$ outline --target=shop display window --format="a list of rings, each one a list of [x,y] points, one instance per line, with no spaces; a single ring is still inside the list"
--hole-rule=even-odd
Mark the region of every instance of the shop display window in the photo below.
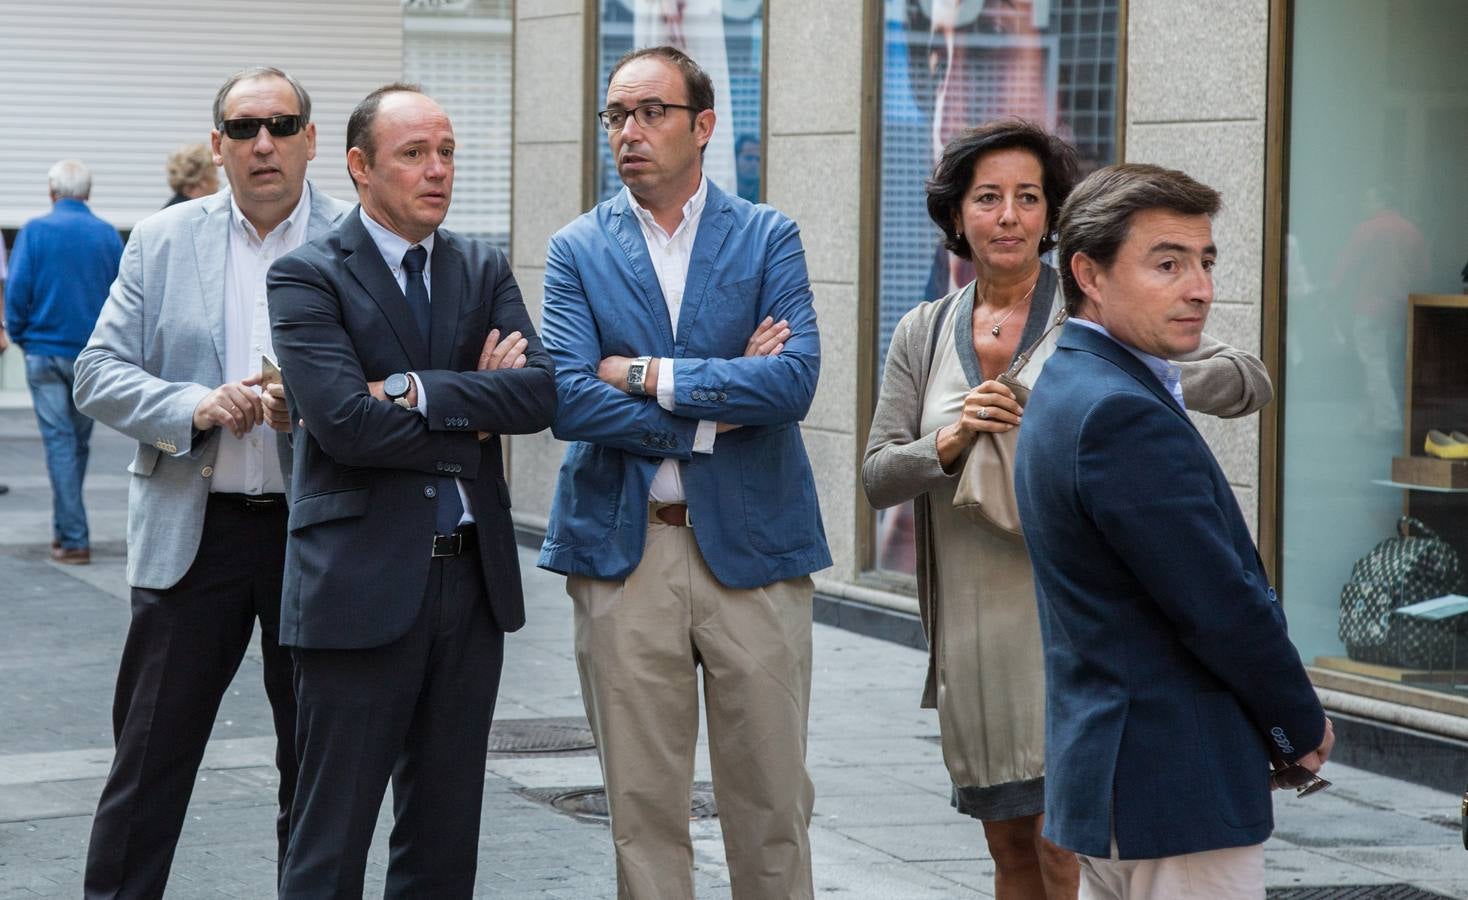
[[[667,44],[679,47],[700,64],[713,80],[717,126],[704,154],[704,173],[724,190],[754,202],[761,200],[763,23],[764,0],[705,0],[695,3],[669,3],[662,0],[599,0],[597,67],[599,78],[594,95],[600,108],[612,67],[624,54],[636,48]],[[606,139],[598,133],[594,198],[599,202],[611,198],[622,188]]]
[[[1365,0],[1296,0],[1292,22],[1286,214],[1282,455],[1280,471],[1281,593],[1293,636],[1305,661],[1320,668],[1468,694],[1468,579],[1468,439],[1468,384],[1468,296],[1462,295],[1468,251],[1468,208],[1458,199],[1468,178],[1468,71],[1460,64],[1468,23],[1457,4],[1426,0],[1385,5]]]
[[[944,250],[940,233],[928,217],[924,185],[944,145],[962,130],[995,118],[1018,115],[1054,131],[1076,146],[1086,172],[1116,161],[1120,9],[1117,0],[1015,0],[990,4],[977,0],[889,0],[885,3],[881,82],[878,333],[874,377],[880,379],[893,330],[903,315],[918,303],[942,296],[973,279],[973,266]],[[872,563],[877,571],[910,577],[915,567],[911,504],[877,512]]]

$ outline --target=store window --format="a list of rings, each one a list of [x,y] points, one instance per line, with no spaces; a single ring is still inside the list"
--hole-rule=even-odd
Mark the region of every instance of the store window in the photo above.
[[[456,140],[454,192],[445,227],[468,236],[485,239],[508,254],[510,215],[510,148],[512,53],[512,0],[404,0],[403,69],[405,81],[417,83],[448,112],[454,127]]]
[[[1388,5],[1366,0],[1296,0],[1293,12],[1288,166],[1282,487],[1282,588],[1293,636],[1307,663],[1444,689],[1468,689],[1468,657],[1456,632],[1468,605],[1462,571],[1468,560],[1468,460],[1468,412],[1468,270],[1468,207],[1461,199],[1468,172],[1468,70],[1462,63],[1468,28],[1461,3],[1450,0],[1409,0]],[[1397,533],[1404,515],[1412,538],[1373,550]]]
[[[881,97],[879,299],[876,377],[880,378],[893,329],[904,314],[919,302],[940,297],[973,279],[972,265],[949,255],[927,213],[924,184],[945,143],[965,128],[1004,116],[1021,116],[1056,132],[1077,147],[1086,171],[1116,161],[1119,11],[1118,0],[1011,0],[1002,4],[974,0],[887,0],[885,7]],[[915,568],[910,504],[877,513],[874,561],[876,569],[910,576]]]
[[[599,0],[598,82],[594,97],[602,101],[613,64],[631,49],[666,44],[680,47],[708,73],[714,85],[716,128],[704,155],[704,173],[723,189],[757,203],[762,196],[760,180],[762,131],[763,0],[698,0],[694,2],[668,3],[661,0]],[[599,140],[595,178],[597,201],[608,199],[622,188],[606,140]]]

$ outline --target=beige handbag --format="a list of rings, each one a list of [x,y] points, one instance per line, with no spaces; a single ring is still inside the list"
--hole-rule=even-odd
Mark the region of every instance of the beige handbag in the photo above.
[[[1012,535],[1022,535],[1013,478],[1019,428],[1000,433],[982,432],[969,451],[962,468],[953,501],[953,506],[976,522],[984,522]],[[1068,317],[1062,308],[1051,325],[1033,345],[1016,357],[1013,363],[997,380],[1012,390],[1022,407],[1028,403],[1034,381],[1045,361],[1053,352],[1058,329]]]

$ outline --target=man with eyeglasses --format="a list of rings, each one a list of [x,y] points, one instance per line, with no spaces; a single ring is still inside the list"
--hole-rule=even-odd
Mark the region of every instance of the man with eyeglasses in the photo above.
[[[1284,615],[1227,478],[1187,413],[1175,360],[1197,349],[1214,298],[1213,271],[1218,255],[1211,226],[1221,195],[1179,171],[1128,163],[1097,170],[1072,191],[1059,216],[1060,269],[1069,320],[1033,389],[1020,431],[1015,477],[1020,515],[1037,585],[1046,679],[1045,838],[1079,854],[1082,898],[1098,900],[1258,900],[1265,896],[1263,843],[1273,830],[1270,788],[1296,788],[1302,797],[1327,785],[1317,774],[1334,748],[1333,730],[1285,627]]]
[[[706,179],[700,161],[715,126],[713,86],[707,74],[686,54],[667,46],[629,52],[613,69],[600,117],[625,190],[563,228],[550,241],[545,279],[544,340],[556,363],[560,406],[553,431],[572,443],[562,465],[539,565],[565,575],[574,606],[576,654],[587,714],[596,738],[609,800],[620,897],[692,898],[692,850],[688,826],[702,667],[714,784],[734,898],[810,898],[812,893],[808,828],[814,793],[804,762],[811,672],[811,573],[831,564],[799,422],[809,409],[819,374],[819,338],[798,228],[769,206],[755,206]]]
[[[350,207],[313,187],[304,178],[316,148],[309,96],[296,80],[277,68],[255,67],[231,75],[215,95],[211,149],[228,177],[229,190],[169,207],[140,222],[131,233],[119,273],[89,343],[77,360],[75,396],[81,411],[138,440],[130,487],[127,576],[132,587],[132,619],[122,657],[113,711],[116,754],[94,818],[85,878],[87,898],[161,897],[196,776],[215,717],[259,620],[265,689],[272,709],[280,784],[276,834],[283,859],[297,774],[292,662],[278,641],[286,539],[290,417],[279,385],[262,385],[262,358],[273,356],[264,277],[274,259],[327,232]]]

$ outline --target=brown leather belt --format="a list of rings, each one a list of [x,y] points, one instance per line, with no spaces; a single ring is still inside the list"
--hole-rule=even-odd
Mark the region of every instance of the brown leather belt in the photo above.
[[[682,527],[688,527],[691,523],[687,505],[680,503],[650,503],[649,508],[650,516],[667,525]]]

